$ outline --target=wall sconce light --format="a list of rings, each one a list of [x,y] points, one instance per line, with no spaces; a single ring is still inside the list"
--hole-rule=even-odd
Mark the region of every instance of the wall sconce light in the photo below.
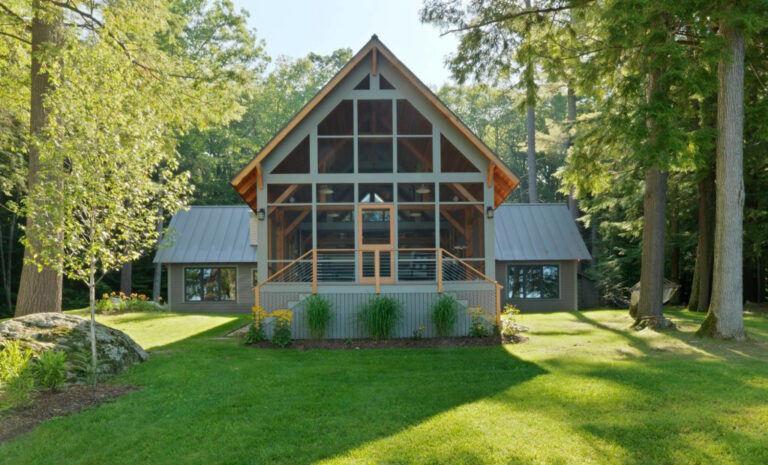
[[[487,217],[487,218],[492,219],[494,218],[494,210],[492,206],[488,206],[486,211]]]
[[[263,221],[265,219],[266,213],[264,208],[260,208],[257,212],[257,218],[259,221]]]

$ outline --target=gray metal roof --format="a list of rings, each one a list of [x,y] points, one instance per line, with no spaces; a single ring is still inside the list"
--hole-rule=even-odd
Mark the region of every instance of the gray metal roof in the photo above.
[[[512,260],[516,261],[531,260],[590,260],[591,257],[573,220],[567,207],[563,204],[503,204],[495,211],[495,248],[496,260]]]
[[[154,263],[237,263],[257,261],[257,247],[250,245],[249,234],[250,208],[246,206],[194,206],[185,211],[180,211],[173,216],[169,225],[169,233],[154,257]]]

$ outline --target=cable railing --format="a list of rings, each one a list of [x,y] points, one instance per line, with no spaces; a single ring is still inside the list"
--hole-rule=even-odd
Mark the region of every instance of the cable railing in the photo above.
[[[443,293],[443,283],[472,282],[487,282],[496,285],[496,299],[498,308],[501,285],[478,270],[485,263],[480,259],[462,259],[442,248],[424,249],[313,249],[306,252],[291,262],[271,262],[268,268],[277,270],[254,287],[256,305],[259,306],[261,288],[268,283],[279,284],[312,284],[312,292],[316,295],[318,286],[332,284],[373,284],[378,295],[382,284],[408,283],[425,283],[436,284],[438,293]]]

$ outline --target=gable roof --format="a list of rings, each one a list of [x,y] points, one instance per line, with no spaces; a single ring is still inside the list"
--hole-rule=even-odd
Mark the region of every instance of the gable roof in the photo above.
[[[495,252],[497,261],[517,261],[574,260],[591,260],[591,256],[567,207],[563,204],[505,204],[497,209],[494,219],[495,227]]]
[[[520,180],[492,150],[476,135],[419,79],[374,35],[367,44],[319,91],[262,149],[232,180],[231,184],[239,194],[252,208],[256,209],[255,196],[256,187],[261,184],[261,163],[321,101],[334,90],[337,86],[368,54],[372,54],[374,64],[378,54],[390,62],[414,88],[420,92],[434,107],[445,118],[475,147],[489,160],[488,183],[494,182],[494,206],[498,207],[519,184]]]
[[[180,211],[173,216],[169,225],[169,232],[156,254],[153,263],[255,263],[257,259],[257,247],[251,245],[249,236],[251,209],[247,206],[192,206],[186,211]]]

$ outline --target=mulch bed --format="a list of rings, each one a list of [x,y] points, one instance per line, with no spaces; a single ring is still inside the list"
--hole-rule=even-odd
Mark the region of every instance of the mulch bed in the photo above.
[[[76,385],[63,388],[55,392],[49,391],[41,391],[36,394],[32,406],[27,408],[13,408],[0,413],[0,442],[6,441],[33,429],[45,421],[53,418],[79,412],[85,409],[95,407],[107,401],[140,389],[138,386],[100,384],[95,386],[86,386]]]
[[[316,340],[308,339],[294,340],[284,349],[305,350],[325,349],[330,350],[344,350],[411,348],[473,347],[488,346],[525,342],[527,338],[518,334],[511,338],[502,340],[502,336],[494,335],[486,337],[454,337],[414,339],[410,338],[402,338],[381,340],[367,339],[326,339]],[[268,341],[264,341],[248,345],[252,347],[262,349],[281,349]]]

